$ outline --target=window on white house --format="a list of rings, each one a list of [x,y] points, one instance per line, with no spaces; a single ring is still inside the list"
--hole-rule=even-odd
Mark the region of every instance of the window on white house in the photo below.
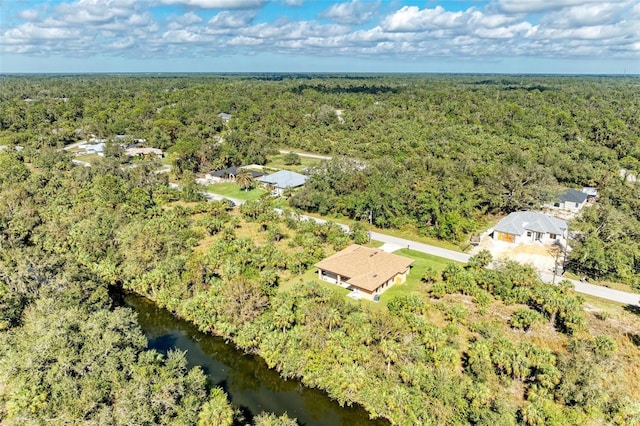
[[[552,239],[556,239],[557,237],[557,235],[555,234],[550,234],[550,238]]]
[[[532,234],[531,231],[527,231],[526,235],[528,236],[526,237],[531,237]]]

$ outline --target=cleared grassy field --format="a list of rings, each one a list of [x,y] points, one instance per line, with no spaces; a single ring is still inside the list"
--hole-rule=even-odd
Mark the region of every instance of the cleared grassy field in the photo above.
[[[269,193],[267,191],[261,188],[253,188],[246,191],[234,182],[226,182],[222,183],[219,183],[206,186],[206,191],[233,198],[250,201],[256,200]]]
[[[390,288],[381,295],[381,303],[386,304],[394,297],[403,294],[407,294],[424,290],[424,284],[421,280],[427,268],[431,268],[437,272],[441,272],[448,264],[452,263],[462,265],[461,263],[431,255],[407,249],[402,249],[393,253],[403,256],[411,258],[415,260],[412,266],[406,282],[400,285],[395,285]]]
[[[395,229],[391,228],[381,229],[367,224],[367,227],[373,232],[378,232],[392,236],[406,239],[431,245],[438,247],[460,252],[464,252],[470,245],[466,242],[462,243],[458,245],[454,243],[446,241],[419,235],[415,228]],[[301,213],[307,216],[314,217],[341,224],[352,225],[355,221],[348,218],[329,215],[324,216],[316,213],[303,212]]]
[[[284,159],[286,154],[279,154],[270,157],[268,162],[265,166],[265,168],[270,169],[276,169],[289,170],[297,172],[301,172],[306,168],[314,166],[320,164],[321,160],[310,158],[300,157],[301,165],[285,165]]]

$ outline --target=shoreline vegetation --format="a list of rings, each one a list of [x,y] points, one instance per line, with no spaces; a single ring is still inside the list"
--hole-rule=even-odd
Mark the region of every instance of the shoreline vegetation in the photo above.
[[[245,424],[221,390],[208,389],[198,368],[187,371],[183,353],[175,352],[166,357],[145,349],[145,341],[129,310],[113,307],[106,289],[111,285],[137,292],[209,333],[218,332],[241,350],[258,354],[284,378],[297,377],[307,386],[324,390],[341,405],[360,404],[375,418],[386,418],[393,424],[631,424],[640,421],[639,316],[637,308],[603,309],[590,307],[566,285],[552,286],[540,282],[532,268],[509,262],[484,270],[487,259],[479,256],[466,266],[421,260],[407,284],[377,304],[344,298],[344,292],[314,278],[312,265],[352,243],[368,243],[368,221],[380,228],[414,229],[428,237],[458,242],[500,213],[534,206],[559,187],[597,186],[601,199],[571,225],[579,235],[569,265],[577,273],[618,280],[637,287],[640,238],[638,186],[626,177],[640,172],[638,101],[626,89],[637,80],[506,76],[372,77],[240,78],[199,76],[181,78],[126,76],[106,77],[1,77],[4,88],[0,102],[0,190],[0,422],[13,425],[25,421],[136,421],[147,424]],[[263,197],[234,208],[226,202],[204,202],[194,183],[198,173],[237,164],[265,164],[284,142],[293,149],[335,156],[314,167],[304,189],[284,193],[286,200]],[[182,192],[171,187],[168,176],[139,160],[133,168],[117,144],[107,143],[104,154],[89,167],[72,166],[72,155],[61,148],[91,134],[103,137],[130,135],[166,152],[172,181],[180,181]],[[275,214],[274,206],[284,202],[301,211],[345,216],[355,222],[348,236],[336,225],[297,221],[294,214]],[[254,424],[294,424],[291,419],[266,415]],[[232,114],[230,122],[218,121],[220,111]]]

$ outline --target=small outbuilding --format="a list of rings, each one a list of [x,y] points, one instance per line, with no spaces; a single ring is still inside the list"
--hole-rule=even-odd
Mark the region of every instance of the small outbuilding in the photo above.
[[[394,285],[404,283],[410,270],[413,259],[385,252],[378,249],[354,244],[316,264],[318,271],[318,278],[324,281],[339,285],[353,291],[361,296],[372,300]]]

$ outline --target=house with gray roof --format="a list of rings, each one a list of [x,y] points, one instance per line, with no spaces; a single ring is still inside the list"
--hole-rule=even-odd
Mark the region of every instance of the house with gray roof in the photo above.
[[[494,228],[492,236],[494,240],[517,244],[534,242],[549,243],[559,242],[565,245],[568,234],[568,223],[562,220],[542,213],[526,211],[520,212],[513,212],[499,222]]]
[[[223,124],[226,124],[232,117],[232,115],[224,112],[222,112],[218,114],[218,117],[222,120]]]
[[[271,187],[273,195],[281,196],[287,188],[294,188],[303,186],[308,178],[309,177],[295,172],[284,170],[282,170],[267,176],[263,176],[257,180]]]
[[[581,210],[585,205],[587,201],[588,195],[584,192],[579,190],[573,189],[568,189],[557,196],[552,202],[545,204],[545,206],[554,209],[566,210],[568,211],[577,212]]]
[[[251,174],[252,178],[256,179],[267,175],[262,172],[244,168],[232,166],[224,169],[220,169],[212,172],[205,175],[205,179],[206,179],[212,182],[230,182],[235,181],[237,175],[243,173],[247,173]]]

